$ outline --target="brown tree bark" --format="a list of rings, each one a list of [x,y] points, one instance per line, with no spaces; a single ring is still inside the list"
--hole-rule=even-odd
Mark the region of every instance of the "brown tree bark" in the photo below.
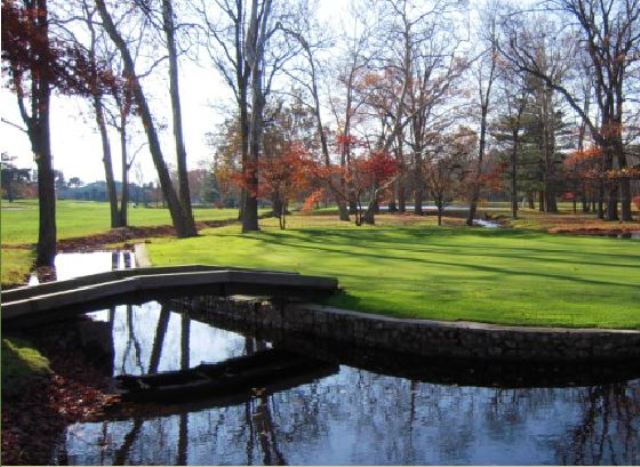
[[[54,266],[57,236],[56,227],[56,198],[50,134],[50,111],[51,83],[48,71],[48,67],[50,56],[49,43],[48,10],[47,0],[35,0],[31,6],[38,14],[33,16],[32,24],[35,31],[34,35],[46,42],[46,46],[42,47],[42,51],[31,65],[31,86],[29,99],[30,107],[30,114],[26,111],[25,98],[22,86],[21,75],[12,67],[19,109],[27,130],[38,171],[38,203],[39,221],[36,266]]]

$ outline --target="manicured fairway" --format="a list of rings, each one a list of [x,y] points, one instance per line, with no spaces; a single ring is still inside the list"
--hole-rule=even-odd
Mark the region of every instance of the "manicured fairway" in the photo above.
[[[278,231],[274,220],[263,221],[263,232],[242,236],[237,226],[206,230],[203,237],[181,240],[164,238],[155,240],[149,247],[154,265],[198,263],[268,268],[337,277],[346,293],[329,300],[330,304],[345,308],[392,315],[450,320],[469,320],[504,324],[557,325],[579,327],[640,328],[640,241],[554,235],[529,231],[434,227],[431,219],[417,225],[384,225],[391,216],[380,216],[381,226],[359,228],[320,218],[291,218],[292,230]]]
[[[109,203],[73,201],[58,201],[57,206],[57,226],[59,239],[78,237],[102,232],[110,230]],[[12,203],[2,201],[2,209],[1,240],[3,245],[21,243],[37,243],[38,223],[38,206],[36,200],[25,200]],[[158,208],[130,207],[129,212],[130,225],[137,226],[167,225],[172,223],[167,209]],[[235,209],[193,209],[197,221],[235,219],[239,211]]]

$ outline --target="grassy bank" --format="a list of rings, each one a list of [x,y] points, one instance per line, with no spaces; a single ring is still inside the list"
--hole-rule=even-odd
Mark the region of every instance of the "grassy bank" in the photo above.
[[[35,256],[31,250],[25,249],[6,248],[11,246],[37,243],[38,227],[38,200],[19,200],[12,203],[3,200],[1,206],[1,215],[0,234],[2,246],[1,255],[1,283],[4,287],[23,283],[32,266]],[[110,212],[108,203],[73,201],[57,201],[57,231],[59,240],[79,237],[102,233],[110,230]],[[130,226],[155,226],[172,224],[168,209],[158,208],[130,207],[129,212]],[[238,213],[237,209],[193,209],[197,221],[235,219]]]
[[[1,264],[0,269],[0,282],[3,286],[8,285],[20,284],[24,282],[29,273],[35,258],[34,252],[29,249],[24,249],[2,248],[0,254],[0,260]]]
[[[3,399],[7,397],[12,398],[19,397],[24,388],[46,377],[51,373],[48,360],[43,356],[28,342],[14,338],[2,338],[2,353],[1,364],[2,378],[2,393]]]
[[[110,212],[108,203],[73,201],[57,201],[57,211],[56,219],[59,239],[78,237],[104,232],[110,229]],[[33,243],[37,242],[38,226],[38,207],[37,200],[21,200],[10,203],[3,200],[1,207],[2,222],[1,229],[1,241],[3,245]],[[167,225],[172,224],[168,209],[159,208],[129,207],[129,222],[131,226],[144,226]],[[238,213],[237,209],[193,209],[197,221],[214,220],[224,220],[236,218]]]
[[[457,227],[435,227],[432,219],[400,218],[380,215],[378,226],[357,228],[323,216],[295,217],[290,218],[291,230],[279,231],[273,220],[263,221],[263,232],[242,236],[236,226],[207,230],[202,237],[182,240],[158,239],[149,245],[152,260],[155,265],[203,263],[268,268],[337,277],[346,292],[329,300],[330,304],[345,308],[399,316],[449,320],[471,320],[491,323],[640,329],[640,246],[638,242],[601,238],[552,235],[546,233],[511,229],[499,230]]]

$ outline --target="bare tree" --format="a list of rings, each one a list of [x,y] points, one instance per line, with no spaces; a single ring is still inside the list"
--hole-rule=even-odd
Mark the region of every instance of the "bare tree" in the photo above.
[[[245,57],[246,51],[245,47],[247,31],[247,14],[244,0],[216,0],[217,11],[213,13],[209,11],[207,4],[204,1],[198,11],[204,23],[207,42],[207,50],[215,66],[233,92],[238,108],[241,156],[242,167],[246,167],[248,163],[249,117],[249,83],[250,67]],[[242,220],[246,193],[246,189],[242,187],[239,216]]]
[[[307,66],[302,67],[308,76],[299,77],[295,74],[288,74],[292,79],[302,85],[310,94],[312,101],[311,108],[316,120],[316,128],[320,142],[320,146],[325,166],[330,167],[332,163],[327,140],[327,136],[321,113],[321,107],[318,83],[318,67],[314,51],[322,46],[323,38],[318,25],[312,24],[311,11],[299,12],[297,25],[299,29],[294,30],[290,27],[283,27],[283,31],[294,39],[302,48]],[[349,214],[343,193],[346,187],[343,176],[339,184],[329,183],[327,188],[332,192],[338,206],[340,220],[349,221]]]
[[[476,214],[480,193],[481,184],[480,184],[487,141],[488,114],[492,93],[493,84],[497,76],[497,63],[498,57],[496,31],[496,11],[493,9],[486,12],[487,15],[484,20],[483,29],[486,30],[488,47],[481,54],[475,62],[475,77],[477,81],[478,102],[480,113],[479,143],[478,148],[478,156],[474,179],[471,188],[471,196],[466,224],[472,226]]]
[[[83,22],[89,32],[89,40],[87,51],[89,62],[89,73],[88,80],[94,117],[100,136],[102,147],[102,159],[104,168],[107,193],[110,207],[110,222],[112,228],[122,226],[118,208],[118,204],[112,158],[112,153],[105,114],[104,95],[108,90],[99,85],[98,68],[109,62],[114,58],[112,54],[99,57],[100,40],[94,19],[96,11],[88,5],[87,0],[82,0]],[[74,34],[74,39],[80,47],[85,47],[80,42]],[[111,88],[119,86],[114,82]]]
[[[544,81],[551,88],[560,93],[587,126],[594,140],[603,150],[603,170],[611,175],[611,181],[607,183],[607,220],[618,220],[618,195],[620,195],[622,210],[622,220],[631,220],[630,182],[623,174],[628,164],[623,142],[623,131],[625,91],[629,85],[626,80],[640,60],[640,0],[555,0],[549,3],[549,9],[561,16],[556,32],[556,37],[563,37],[562,31],[568,27],[572,30],[563,36],[568,38],[564,48],[569,59],[581,49],[590,57],[590,71],[595,79],[595,99],[600,115],[600,122],[596,122],[592,116],[586,113],[578,95],[539,66],[530,43],[531,35],[522,28],[522,23],[512,14],[506,17],[503,22],[509,41],[500,49],[504,56],[520,70],[531,74]]]
[[[460,128],[455,134],[441,135],[433,148],[432,153],[424,162],[423,172],[426,180],[428,188],[437,208],[438,226],[442,225],[442,218],[446,204],[452,201],[459,192],[468,170],[469,160],[473,150],[476,146],[477,136],[475,132],[467,128]]]
[[[173,0],[162,0],[162,26],[165,36],[169,62],[169,77],[173,127],[176,149],[176,154],[180,202],[185,215],[190,219],[190,223],[194,224],[189,183],[187,163],[187,155],[184,138],[182,120],[182,115],[178,74],[178,54],[176,34],[175,14],[173,4]]]
[[[147,137],[152,158],[157,171],[161,188],[172,218],[178,237],[188,237],[196,235],[197,231],[193,219],[184,209],[172,184],[170,176],[162,151],[157,131],[146,96],[140,82],[140,78],[136,71],[134,61],[128,45],[124,38],[117,28],[103,0],[96,0],[96,6],[101,17],[103,26],[105,30],[119,51],[123,62],[126,78],[131,87],[134,98],[142,120]]]

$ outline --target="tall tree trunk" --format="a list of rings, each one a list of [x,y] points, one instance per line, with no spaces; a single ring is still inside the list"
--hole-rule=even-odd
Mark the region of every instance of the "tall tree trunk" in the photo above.
[[[157,132],[147,100],[135,71],[134,63],[126,43],[116,28],[103,0],[96,0],[96,5],[101,16],[104,28],[118,49],[123,60],[126,76],[130,79],[132,90],[143,124],[146,133],[153,162],[156,168],[164,199],[168,205],[173,224],[178,237],[182,238],[198,235],[193,219],[184,211],[173,186],[162,152]]]
[[[404,178],[403,176],[400,176],[398,180],[398,212],[402,213],[406,213],[406,190]]]
[[[477,206],[480,196],[480,184],[479,180],[482,174],[483,165],[483,161],[486,144],[487,119],[488,109],[488,104],[483,103],[481,107],[481,117],[479,149],[477,166],[475,175],[475,179],[472,184],[472,192],[466,224],[468,226],[472,226],[476,215]],[[489,96],[489,90],[486,95]]]
[[[415,163],[414,172],[414,214],[419,215],[423,215],[423,211],[424,193],[425,191],[424,186],[423,161],[421,152],[423,151],[420,147],[416,152],[414,156],[414,165]]]
[[[110,216],[111,228],[122,227],[118,213],[118,203],[117,194],[114,177],[111,148],[106,123],[104,117],[104,113],[101,96],[96,93],[93,97],[93,103],[95,118],[100,134],[102,146],[103,160],[107,193],[110,206]]]
[[[519,116],[518,119],[518,128],[512,132],[513,136],[513,146],[511,154],[511,202],[512,218],[515,219],[518,217],[518,199],[517,176],[517,172],[519,136]]]
[[[56,254],[56,197],[50,140],[49,117],[49,98],[48,83],[46,83],[47,91],[41,92],[38,99],[40,108],[38,122],[30,133],[35,133],[32,137],[32,148],[36,161],[38,173],[39,231],[38,236],[36,266],[53,266]]]
[[[553,182],[549,182],[548,187],[545,191],[545,212],[550,213],[557,213],[558,210],[555,191],[552,186]]]
[[[39,227],[36,266],[54,266],[57,236],[56,227],[56,198],[50,135],[50,106],[51,84],[47,73],[39,73],[38,68],[46,66],[41,63],[33,66],[31,77],[31,117],[26,121],[32,149],[38,170]],[[34,21],[40,36],[48,41],[48,13],[46,0],[35,0],[35,6],[39,13]],[[48,56],[40,57],[43,63],[47,63]],[[19,102],[22,106],[22,96],[18,94]],[[23,119],[27,113],[23,111]]]
[[[181,112],[181,107],[179,87],[177,50],[176,46],[175,35],[174,14],[172,0],[162,0],[163,24],[167,43],[167,47],[169,59],[169,71],[170,91],[173,121],[173,130],[175,139],[180,202],[185,216],[191,219],[191,223],[194,224],[188,176],[187,161],[187,157],[184,139]]]
[[[261,15],[257,14],[259,7],[257,0],[253,0],[251,10],[249,24],[249,30],[247,34],[247,50],[246,54],[250,63],[251,75],[250,85],[252,98],[251,114],[249,126],[249,148],[247,164],[243,169],[247,191],[243,212],[242,227],[243,233],[259,230],[258,219],[258,165],[264,125],[263,116],[265,101],[263,82],[264,53],[266,45],[266,26],[270,18],[271,6],[271,0],[266,0],[261,10]]]
[[[111,148],[107,127],[104,116],[104,110],[101,92],[98,85],[98,65],[95,53],[95,49],[97,40],[93,20],[93,12],[89,14],[86,22],[90,32],[90,46],[88,51],[91,68],[90,72],[91,76],[92,101],[96,123],[98,127],[101,139],[102,147],[103,161],[107,193],[110,206],[110,224],[112,228],[121,226],[118,210],[117,194],[114,177]]]
[[[601,177],[598,182],[597,205],[597,217],[600,219],[604,219],[604,191],[605,193],[604,185],[604,181]]]
[[[120,140],[121,152],[122,174],[121,204],[119,212],[120,222],[120,226],[128,226],[128,213],[129,191],[129,181],[128,176],[130,168],[128,158],[127,136],[126,127],[126,117],[121,119]]]
[[[605,182],[606,202],[606,220],[611,221],[619,220],[618,211],[618,182],[615,180]],[[613,153],[614,149],[608,140],[603,149],[604,155],[605,173],[613,168],[614,157]]]
[[[627,178],[621,178],[619,181],[619,194],[621,209],[621,221],[632,221],[631,200],[631,195],[630,180]],[[627,162],[622,143],[622,141],[616,141],[616,149],[619,169],[623,170],[627,168]]]
[[[527,198],[528,208],[531,209],[535,209],[535,204],[534,193],[532,192],[527,192],[526,196]]]

